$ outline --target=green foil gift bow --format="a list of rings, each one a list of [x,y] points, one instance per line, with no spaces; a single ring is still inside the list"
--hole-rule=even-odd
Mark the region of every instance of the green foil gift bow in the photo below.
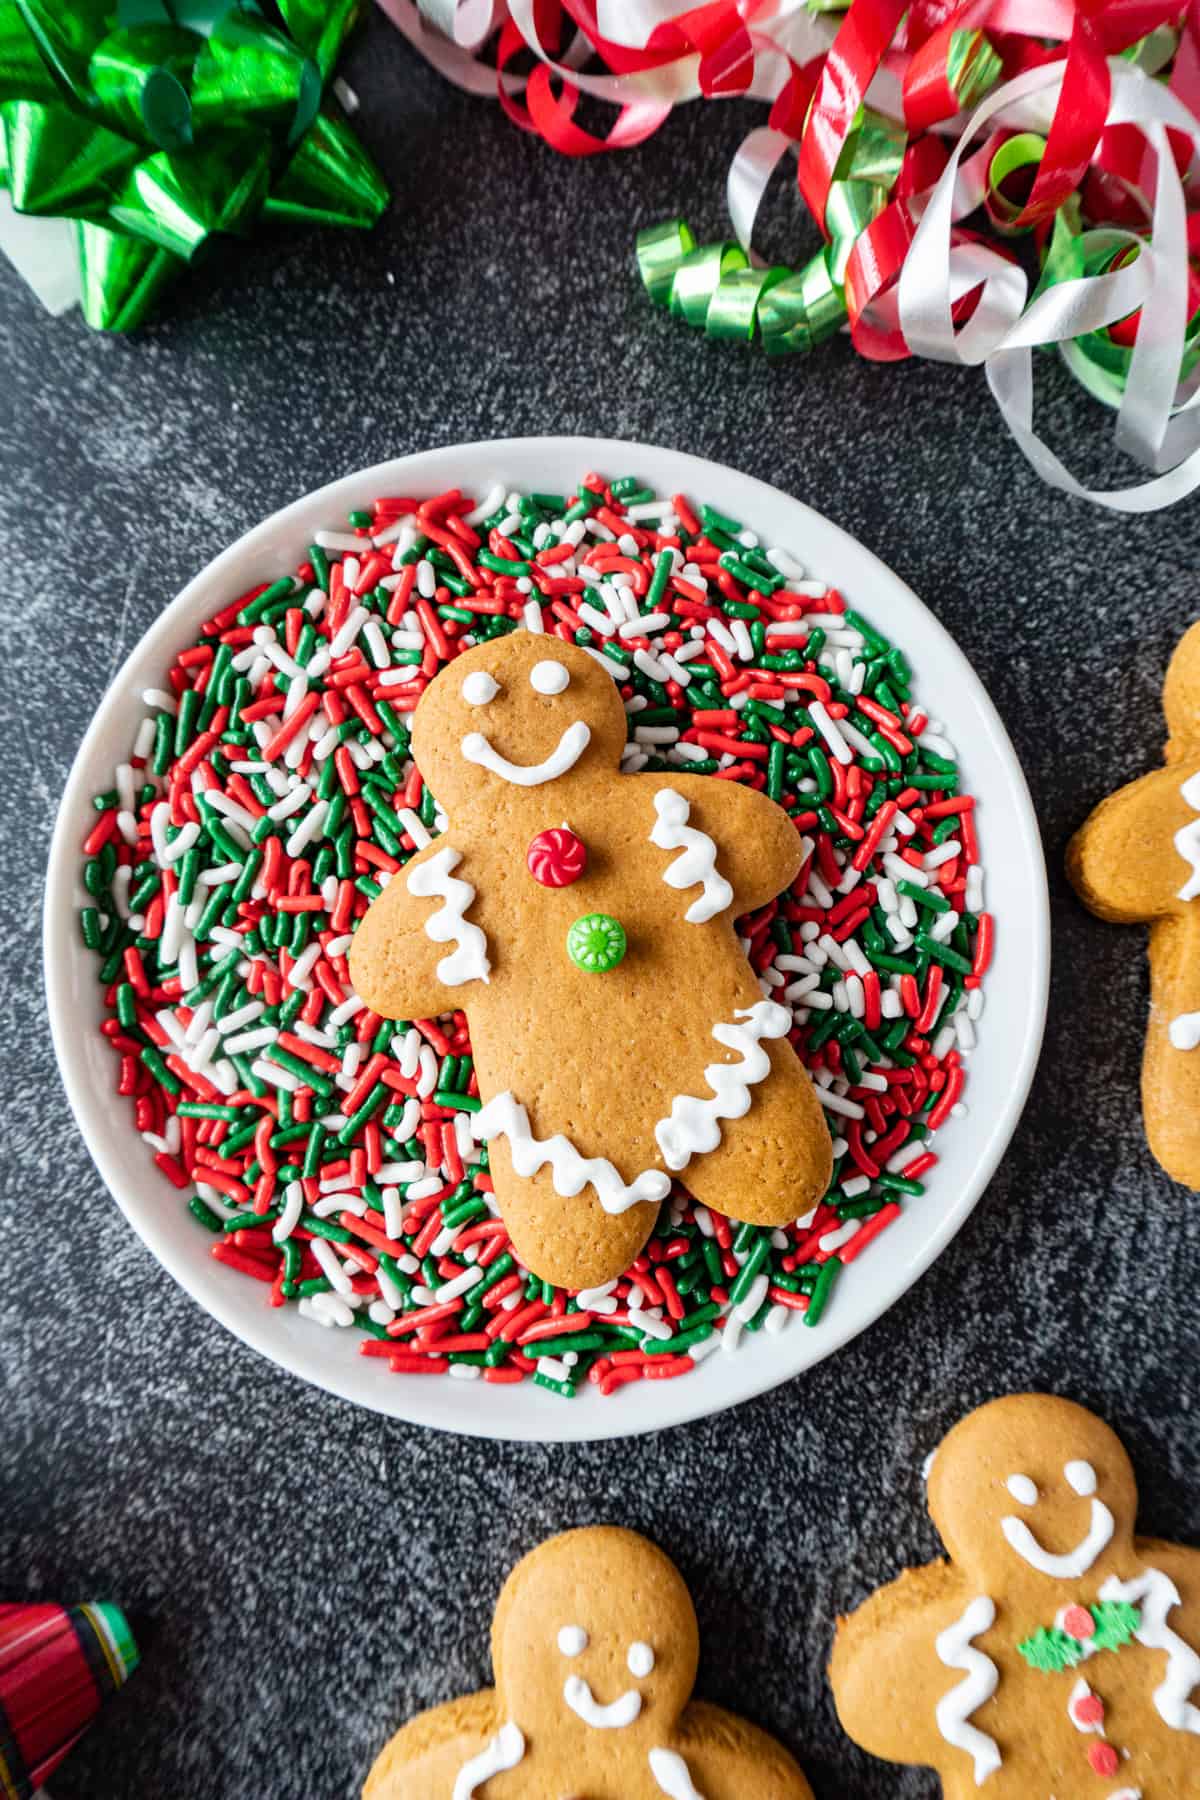
[[[826,220],[831,239],[800,269],[782,265],[754,268],[747,253],[734,242],[698,246],[688,224],[678,218],[640,231],[635,243],[638,268],[650,299],[714,338],[752,340],[757,333],[767,354],[782,355],[809,351],[836,334],[848,320],[844,295],[845,264],[860,233],[882,211],[899,174],[905,147],[904,129],[863,106],[841,154],[827,202]]]
[[[357,0],[141,0],[0,0],[0,178],[17,212],[76,220],[84,316],[96,329],[129,330],[145,321],[164,291],[218,232],[245,232],[261,218],[370,228],[386,206],[389,194],[380,172],[340,114],[328,109],[324,95],[343,43],[358,14]]]

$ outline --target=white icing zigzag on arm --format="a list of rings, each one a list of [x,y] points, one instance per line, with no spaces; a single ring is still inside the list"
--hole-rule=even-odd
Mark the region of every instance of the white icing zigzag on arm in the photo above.
[[[474,1800],[477,1788],[482,1787],[492,1776],[514,1769],[523,1760],[526,1746],[523,1734],[514,1722],[504,1724],[481,1752],[467,1763],[459,1772],[454,1785],[452,1800]]]
[[[673,789],[662,789],[655,796],[656,821],[649,840],[659,848],[681,852],[663,873],[662,879],[672,888],[683,889],[700,884],[703,892],[688,908],[684,916],[688,922],[700,924],[706,922],[730,906],[734,893],[729,883],[716,869],[717,848],[712,838],[705,833],[688,825],[690,806],[686,798]]]
[[[1194,820],[1182,827],[1175,833],[1173,841],[1176,852],[1191,866],[1191,874],[1178,892],[1178,899],[1189,900],[1200,894],[1200,820]],[[1200,812],[1200,772],[1189,777],[1181,786],[1180,792],[1187,804],[1194,810]]]
[[[1145,1648],[1167,1652],[1166,1677],[1154,1693],[1154,1704],[1160,1716],[1170,1728],[1200,1735],[1200,1710],[1188,1697],[1200,1683],[1200,1657],[1167,1623],[1168,1613],[1182,1601],[1175,1585],[1161,1570],[1151,1568],[1131,1581],[1123,1583],[1116,1576],[1106,1580],[1100,1590],[1101,1599],[1126,1601],[1141,1608],[1141,1623],[1134,1636]]]
[[[995,1606],[991,1599],[983,1595],[971,1602],[959,1620],[938,1634],[935,1645],[939,1660],[951,1669],[964,1671],[964,1679],[939,1700],[935,1712],[938,1728],[945,1741],[972,1756],[977,1787],[1001,1767],[1001,1754],[995,1740],[968,1722],[972,1714],[994,1695],[999,1681],[998,1667],[985,1653],[972,1647],[972,1640],[989,1630],[995,1622]]]
[[[714,1150],[721,1140],[721,1120],[743,1117],[751,1105],[750,1085],[762,1081],[771,1070],[769,1054],[760,1046],[763,1038],[785,1038],[792,1025],[790,1010],[771,1001],[761,1001],[751,1008],[739,1010],[736,1018],[748,1021],[744,1024],[722,1022],[713,1027],[712,1036],[720,1043],[742,1055],[739,1063],[712,1063],[704,1069],[705,1078],[715,1097],[703,1100],[689,1095],[674,1098],[669,1116],[655,1126],[655,1136],[668,1168],[681,1171],[694,1155]]]
[[[694,1785],[686,1763],[683,1757],[665,1748],[652,1748],[648,1755],[651,1772],[660,1790],[671,1800],[705,1800]]]
[[[565,1197],[576,1196],[589,1182],[594,1188],[606,1213],[621,1214],[637,1203],[663,1200],[670,1188],[670,1178],[662,1171],[644,1171],[628,1186],[612,1163],[604,1158],[585,1158],[562,1133],[541,1140],[533,1135],[526,1110],[509,1090],[493,1097],[472,1119],[472,1134],[483,1143],[503,1134],[508,1140],[514,1168],[520,1177],[529,1178],[546,1163],[550,1164],[555,1191]]]
[[[444,905],[425,921],[426,935],[436,943],[454,942],[456,949],[438,962],[437,971],[440,980],[451,987],[473,980],[489,981],[490,971],[486,937],[481,928],[465,919],[465,910],[476,899],[476,889],[466,881],[454,877],[452,873],[462,859],[459,852],[446,845],[426,861],[410,870],[406,884],[409,892],[420,898],[442,897]]]

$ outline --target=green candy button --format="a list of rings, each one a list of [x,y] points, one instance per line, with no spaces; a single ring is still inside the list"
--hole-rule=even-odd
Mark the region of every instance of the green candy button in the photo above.
[[[607,972],[618,966],[626,954],[627,942],[625,931],[615,918],[601,913],[592,913],[576,919],[568,930],[566,942],[568,954],[575,965],[585,972]]]

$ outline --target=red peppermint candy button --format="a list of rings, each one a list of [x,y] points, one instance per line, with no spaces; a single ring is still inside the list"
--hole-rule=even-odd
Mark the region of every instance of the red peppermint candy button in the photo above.
[[[1066,1610],[1062,1620],[1063,1628],[1070,1636],[1080,1641],[1087,1641],[1094,1635],[1096,1627],[1091,1614],[1085,1607],[1073,1605]]]
[[[1120,1763],[1119,1755],[1113,1746],[1105,1742],[1091,1745],[1088,1752],[1089,1763],[1096,1774],[1104,1776],[1111,1776],[1117,1773]]]
[[[527,865],[532,876],[541,885],[552,888],[561,888],[571,885],[581,877],[587,865],[587,850],[581,839],[565,825],[561,827],[545,829],[534,837],[527,850]]]

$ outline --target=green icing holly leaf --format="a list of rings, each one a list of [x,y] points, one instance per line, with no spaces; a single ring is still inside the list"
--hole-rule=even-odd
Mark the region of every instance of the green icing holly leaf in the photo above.
[[[1123,1601],[1101,1601],[1091,1609],[1096,1628],[1094,1638],[1094,1645],[1097,1650],[1117,1650],[1131,1641],[1140,1627],[1141,1617],[1138,1607]]]
[[[1018,1645],[1019,1652],[1031,1667],[1041,1672],[1056,1673],[1075,1668],[1095,1651],[1118,1650],[1133,1639],[1141,1625],[1141,1616],[1138,1608],[1124,1601],[1101,1601],[1089,1609],[1094,1628],[1092,1639],[1086,1644],[1060,1628],[1042,1628]]]
[[[1085,1657],[1084,1645],[1059,1628],[1040,1628],[1034,1635],[1019,1644],[1019,1652],[1032,1667],[1040,1672],[1057,1673],[1076,1667]]]

